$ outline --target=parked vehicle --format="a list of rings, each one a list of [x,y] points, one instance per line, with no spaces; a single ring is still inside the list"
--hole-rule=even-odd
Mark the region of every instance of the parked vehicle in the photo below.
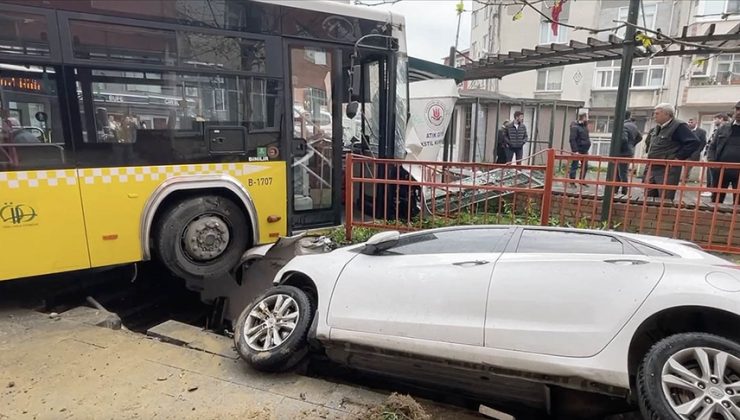
[[[492,396],[549,411],[553,390],[581,390],[636,400],[646,419],[740,419],[740,267],[683,241],[617,232],[526,226],[466,226],[431,230],[401,235],[397,232],[381,232],[365,243],[317,255],[297,256],[279,271],[272,287],[244,310],[235,328],[235,344],[242,358],[258,370],[277,371],[291,368],[307,354],[310,341],[316,340],[329,358],[352,367],[407,378],[474,395]]]

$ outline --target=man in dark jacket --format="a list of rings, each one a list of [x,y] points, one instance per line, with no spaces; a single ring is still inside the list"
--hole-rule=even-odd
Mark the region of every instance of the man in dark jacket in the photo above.
[[[689,128],[686,123],[675,118],[675,111],[672,105],[667,103],[662,103],[655,108],[654,117],[657,125],[651,132],[649,136],[649,144],[648,159],[675,160],[688,160],[699,147],[699,140]],[[681,178],[682,166],[675,166],[659,164],[651,164],[648,169],[648,183],[662,185],[678,185]],[[647,197],[659,197],[674,200],[676,190],[667,190],[648,189],[646,193]]]
[[[508,126],[506,131],[507,157],[507,163],[511,162],[514,156],[519,165],[523,157],[523,149],[524,145],[528,140],[527,130],[524,124],[524,115],[522,111],[516,111],[514,114],[514,120]]]
[[[716,162],[733,163],[740,163],[740,101],[735,106],[734,120],[730,123],[723,125],[716,130],[716,134],[710,146],[709,153],[713,156]],[[740,181],[740,170],[736,169],[712,169],[713,173],[713,181],[716,187],[727,189],[732,185],[733,189],[738,190]],[[712,201],[721,204],[725,198],[726,193],[712,194]],[[740,193],[733,193],[733,203],[740,206]]]
[[[707,143],[706,150],[706,157],[708,162],[712,162],[716,160],[716,157],[712,154],[714,153],[712,145],[721,126],[729,121],[726,114],[722,113],[717,113],[713,119],[713,130]],[[714,175],[716,171],[710,168],[707,175],[707,188],[715,188],[717,185],[714,179]],[[712,196],[712,193],[703,191],[702,196]]]
[[[508,126],[509,122],[508,120],[503,122],[502,126],[498,129],[497,133],[496,148],[496,158],[495,163],[499,164],[503,164],[507,163],[507,133],[506,133]]]
[[[706,146],[707,142],[707,134],[705,130],[698,126],[697,122],[694,118],[690,118],[687,123],[688,126],[694,134],[700,141],[700,146],[692,155],[688,160],[693,161],[700,161],[702,152]],[[684,171],[683,176],[682,174],[683,183],[685,183],[689,177],[692,167],[687,166]]]
[[[569,140],[572,153],[588,155],[591,145],[590,137],[588,127],[588,114],[584,111],[579,112],[578,120],[572,123],[570,129],[570,136]],[[569,176],[570,179],[575,179],[579,164],[581,165],[580,176],[581,180],[585,178],[587,171],[587,159],[581,159],[579,160],[573,160],[570,167]]]
[[[620,152],[620,157],[634,158],[635,146],[642,141],[642,134],[631,116],[631,112],[626,110],[622,140],[622,144]],[[617,182],[629,182],[629,178],[628,174],[629,166],[629,162],[622,162],[617,165]],[[627,186],[621,186],[621,194],[627,194],[628,190]],[[619,193],[620,188],[617,188],[617,192]]]

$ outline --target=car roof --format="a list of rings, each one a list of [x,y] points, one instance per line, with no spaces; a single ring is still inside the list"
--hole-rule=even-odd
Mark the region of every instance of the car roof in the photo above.
[[[576,233],[608,235],[632,242],[637,242],[647,246],[659,249],[682,258],[711,260],[718,263],[727,261],[708,253],[704,251],[697,245],[689,241],[656,236],[615,231],[609,230],[589,229],[566,227],[527,225],[500,225],[490,224],[488,225],[458,225],[431,229],[407,233],[406,235],[417,234],[428,232],[437,232],[461,230],[501,228],[510,229],[522,229],[546,231],[572,232]]]

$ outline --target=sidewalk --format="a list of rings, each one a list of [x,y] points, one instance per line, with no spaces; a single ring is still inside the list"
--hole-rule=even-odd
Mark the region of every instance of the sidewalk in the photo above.
[[[18,309],[0,309],[0,419],[62,419],[66,418],[107,419],[149,418],[206,419],[240,418],[245,419],[352,419],[367,411],[369,407],[384,402],[386,394],[292,374],[271,375],[254,372],[233,354],[217,355],[164,343],[139,334],[96,327],[62,317],[55,319],[41,313]],[[480,418],[460,409],[422,402],[425,409],[436,419],[465,419]]]

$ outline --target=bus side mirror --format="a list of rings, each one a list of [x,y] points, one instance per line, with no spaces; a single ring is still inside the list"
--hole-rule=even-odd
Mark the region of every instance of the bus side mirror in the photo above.
[[[346,110],[346,116],[350,119],[354,119],[358,112],[359,108],[359,102],[355,101],[352,101],[347,105]]]

